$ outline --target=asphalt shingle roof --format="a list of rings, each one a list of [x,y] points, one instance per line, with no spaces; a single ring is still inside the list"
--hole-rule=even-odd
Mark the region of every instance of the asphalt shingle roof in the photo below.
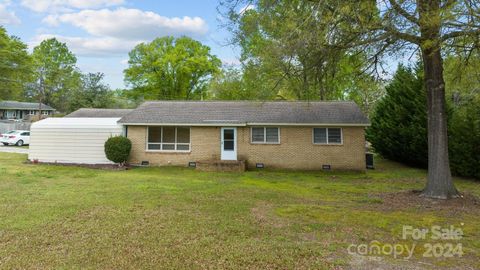
[[[24,102],[10,101],[0,101],[0,109],[8,109],[27,110],[38,110],[39,108],[39,103]],[[55,109],[49,106],[42,103],[42,110],[47,110],[54,111]]]
[[[106,109],[86,108],[82,108],[69,114],[64,117],[71,118],[119,118],[124,116],[133,111],[132,109]]]
[[[268,123],[277,124],[333,124],[368,125],[369,121],[357,105],[353,102],[311,102],[301,101],[297,102],[279,101],[262,102],[240,101],[153,101],[144,103],[132,112],[124,116],[119,122],[125,124],[187,124],[206,125],[237,124],[242,125]]]

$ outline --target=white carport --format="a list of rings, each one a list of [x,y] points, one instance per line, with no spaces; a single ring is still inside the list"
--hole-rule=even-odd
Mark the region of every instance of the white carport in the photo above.
[[[29,153],[29,160],[32,161],[55,163],[94,164],[113,164],[106,157],[104,151],[104,144],[109,137],[123,134],[123,126],[116,123],[121,118],[48,118],[37,122],[31,125],[31,139]]]

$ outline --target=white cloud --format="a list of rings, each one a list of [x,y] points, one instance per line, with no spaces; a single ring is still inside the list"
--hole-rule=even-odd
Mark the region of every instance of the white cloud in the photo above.
[[[20,24],[21,22],[19,18],[17,17],[13,11],[8,10],[7,6],[8,7],[10,3],[10,1],[6,1],[2,2],[0,0],[0,24]]]
[[[134,46],[142,42],[148,42],[157,37],[168,35],[178,36],[185,35],[196,37],[204,36],[208,31],[207,23],[201,18],[195,17],[172,18],[161,16],[157,13],[135,9],[118,8],[114,10],[107,9],[95,10],[84,10],[77,12],[56,15],[52,14],[45,17],[42,21],[51,26],[59,26],[62,24],[69,24],[84,30],[90,35],[83,37],[78,37],[55,35],[44,33],[39,34],[31,44],[34,46],[43,40],[54,36],[61,41],[67,43],[68,47],[76,54],[86,56],[105,56],[125,54],[134,48]]]
[[[97,8],[113,6],[124,4],[126,0],[22,0],[21,4],[25,7],[36,12],[48,12],[52,13],[59,12],[70,12],[76,9],[80,9]]]
[[[134,9],[119,8],[114,10],[107,9],[95,10],[83,10],[79,12],[59,15],[50,15],[44,18],[43,22],[52,26],[56,26],[62,23],[67,23],[80,28],[92,35],[102,37],[112,37],[130,40],[150,40],[156,37],[168,35],[172,35],[177,36],[181,35],[202,36],[206,34],[208,30],[207,24],[202,18],[196,17],[185,17],[181,18],[175,17],[171,18],[162,16],[153,12]]]
[[[40,44],[43,40],[55,37],[58,40],[66,44],[71,51],[78,56],[97,57],[105,57],[123,55],[133,49],[138,44],[145,41],[139,40],[123,40],[111,37],[73,37],[48,34],[42,34],[36,36],[29,44],[31,48]]]

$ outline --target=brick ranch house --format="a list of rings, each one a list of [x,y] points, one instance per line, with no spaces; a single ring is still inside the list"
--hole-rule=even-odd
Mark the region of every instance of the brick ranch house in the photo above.
[[[365,127],[369,125],[369,121],[354,102],[285,102],[281,101],[263,102],[232,101],[155,101],[146,102],[134,110],[124,114],[118,123],[125,127],[125,134],[132,142],[131,163],[138,164],[147,162],[153,166],[172,165],[186,166],[191,162],[214,160],[245,160],[248,167],[264,166],[269,168],[317,170],[330,166],[334,170],[356,170],[360,171],[365,169]]]
[[[36,116],[42,115],[44,118],[53,115],[55,111],[55,109],[47,105],[43,104],[27,102],[9,101],[0,101],[0,119],[5,120],[29,120]]]

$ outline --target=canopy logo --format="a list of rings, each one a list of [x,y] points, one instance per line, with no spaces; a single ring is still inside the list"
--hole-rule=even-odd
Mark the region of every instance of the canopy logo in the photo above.
[[[436,258],[443,257],[447,258],[452,257],[463,257],[463,248],[462,243],[457,242],[463,238],[464,234],[462,229],[452,225],[448,227],[434,226],[427,228],[415,228],[412,226],[404,225],[402,231],[402,240],[407,241],[414,241],[411,243],[381,243],[380,241],[374,240],[367,244],[350,244],[347,249],[348,253],[352,255],[373,256],[378,256],[382,255],[387,256],[392,256],[396,258],[410,259],[414,255],[417,248],[422,247],[421,251],[423,251],[422,256],[425,257],[432,257]],[[417,241],[428,241],[420,245]]]

